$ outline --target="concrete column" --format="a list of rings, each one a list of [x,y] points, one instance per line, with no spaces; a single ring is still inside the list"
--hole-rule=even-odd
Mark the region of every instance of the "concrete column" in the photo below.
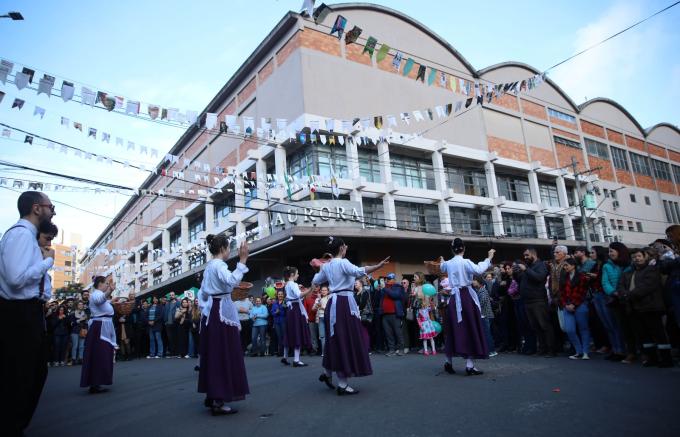
[[[380,141],[377,148],[379,157],[381,180],[382,183],[387,184],[392,181],[390,160],[389,151],[389,145],[387,141]]]
[[[556,180],[556,185],[561,208],[567,208],[569,204],[569,194],[566,188],[565,180],[563,176],[558,176]],[[571,218],[570,214],[563,214],[562,220],[565,233],[567,240],[575,240],[575,235]]]
[[[274,152],[275,162],[275,169],[276,179],[277,183],[283,183],[284,189],[279,191],[282,198],[286,196],[285,181],[285,177],[287,170],[287,157],[285,148],[278,144]]]
[[[258,159],[256,164],[257,186],[257,198],[262,199],[268,199],[267,185],[267,181],[266,172],[267,174],[266,162],[262,159]],[[270,235],[269,214],[268,210],[258,212],[258,226],[260,230],[259,238],[263,238]],[[265,205],[265,209],[268,208],[269,205]]]
[[[438,205],[439,215],[441,223],[441,232],[448,233],[453,233],[453,228],[449,205],[446,200],[442,200],[437,202]]]
[[[498,187],[495,172],[495,167],[493,163],[488,160],[484,165],[485,172],[489,195],[493,199],[499,198]],[[500,236],[505,234],[501,210],[499,206],[493,206],[491,210],[491,216],[494,234],[496,236]]]
[[[353,141],[345,141],[346,154],[347,158],[348,172],[348,178],[352,180],[360,176],[360,170],[357,144]]]
[[[154,244],[150,240],[147,244],[147,283],[149,287],[153,285],[153,273],[152,266],[154,262]]]
[[[141,271],[141,259],[140,252],[136,250],[135,254],[134,269],[135,285],[134,283],[135,292],[137,295],[140,291],[141,285],[137,273]]]
[[[542,238],[545,239],[549,238],[548,234],[547,233],[547,227],[545,222],[545,218],[543,214],[538,213],[535,216],[536,225],[538,238]]]
[[[181,260],[182,264],[181,269],[183,273],[189,270],[189,265],[188,256],[185,251],[186,251],[189,245],[189,224],[187,215],[182,215],[180,221],[181,236],[180,240],[181,242],[181,251],[182,249]]]
[[[163,256],[166,257],[170,254],[170,233],[168,229],[163,230],[161,235]],[[162,280],[165,281],[169,278],[169,266],[167,262],[163,262],[162,269]]]
[[[595,232],[598,236],[599,242],[603,242],[605,241],[604,236],[604,228],[602,220],[597,220],[597,221],[594,226],[595,230]]]
[[[386,230],[396,230],[397,225],[396,212],[393,195],[388,193],[383,196],[383,206],[385,222]]]
[[[436,190],[440,192],[448,188],[447,183],[443,160],[443,156],[441,152],[436,151],[432,153],[432,159]]]
[[[542,200],[540,194],[540,190],[537,175],[533,170],[528,173],[528,179],[530,191],[532,199],[532,202],[540,208],[541,202]]]
[[[214,204],[212,203],[204,203],[205,225],[205,229],[206,235],[212,233],[214,229]],[[213,200],[209,197],[206,199],[211,202]]]
[[[500,236],[505,234],[504,228],[503,219],[500,207],[494,206],[491,210],[491,216],[494,233],[495,236]]]

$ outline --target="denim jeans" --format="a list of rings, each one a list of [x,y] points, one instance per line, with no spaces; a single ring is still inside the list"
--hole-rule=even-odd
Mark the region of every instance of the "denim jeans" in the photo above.
[[[149,330],[150,354],[150,356],[157,356],[162,357],[164,348],[163,349],[163,344],[161,331]]]
[[[308,324],[310,332],[310,336],[312,348],[316,351],[319,347],[318,342],[318,330],[319,330],[318,326],[316,322],[311,322],[311,320]]]
[[[54,335],[54,347],[53,362],[62,362],[65,360],[67,343],[68,339],[67,333],[62,335]]]
[[[80,337],[79,333],[70,333],[72,346],[71,349],[71,357],[72,361],[78,359],[82,360],[84,353],[84,347],[85,339]]]
[[[259,326],[252,326],[252,339],[251,354],[255,355],[259,353],[264,354],[265,350],[266,338],[266,325]]]
[[[614,353],[619,354],[625,354],[625,346],[622,334],[617,322],[610,308],[606,306],[606,295],[603,291],[598,293],[594,294],[593,303],[599,318],[606,331]]]
[[[320,317],[319,319],[318,326],[320,345],[323,356],[323,352],[325,349],[325,321],[324,317]]]
[[[190,329],[188,336],[188,355],[192,357],[196,357],[197,353],[195,349],[194,336]]]
[[[388,348],[388,352],[403,351],[404,347],[401,325],[401,319],[397,318],[395,314],[382,314],[382,323],[385,336],[387,340]]]
[[[576,307],[574,312],[570,312],[564,309],[564,324],[565,330],[573,347],[575,348],[576,354],[587,354],[590,346],[590,334],[588,324],[588,307],[587,302],[583,302],[582,304]]]
[[[482,322],[489,352],[495,352],[495,347],[492,335],[491,334],[491,328],[490,324],[492,319],[486,318],[481,318]]]
[[[274,326],[277,338],[277,354],[281,355],[283,353],[284,341],[285,324],[285,320],[281,323],[274,323]]]

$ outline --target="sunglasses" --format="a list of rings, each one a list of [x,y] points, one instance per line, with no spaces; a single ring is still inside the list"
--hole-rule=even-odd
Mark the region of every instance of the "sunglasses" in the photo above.
[[[51,212],[55,212],[55,205],[51,204],[38,204],[39,206],[44,207],[49,207],[51,211]]]

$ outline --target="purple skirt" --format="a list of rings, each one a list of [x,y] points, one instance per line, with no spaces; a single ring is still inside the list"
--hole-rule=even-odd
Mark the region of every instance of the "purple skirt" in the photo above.
[[[85,338],[83,362],[81,372],[81,376],[80,387],[86,387],[104,385],[112,385],[114,352],[114,347],[109,343],[100,339],[102,322],[95,319],[92,323]]]
[[[200,357],[200,366],[198,382],[198,393],[205,393],[209,400],[229,402],[245,399],[245,395],[249,394],[249,389],[241,344],[240,334],[237,327],[226,325],[220,321],[219,306],[219,299],[213,299],[210,315],[210,321],[206,326],[206,319],[202,317],[200,331],[201,339],[199,347]]]
[[[445,343],[445,351],[447,357],[456,356],[472,359],[484,359],[488,358],[488,347],[479,309],[476,305],[469,293],[467,287],[460,287],[460,293],[462,312],[462,321],[457,323],[456,303],[453,297],[449,300],[447,309],[444,329],[446,334]]]
[[[292,309],[288,309],[286,312],[284,339],[284,345],[291,349],[299,348],[306,349],[311,348],[311,339],[309,326],[307,321],[301,313],[300,310],[300,304],[297,302],[292,302]]]
[[[331,338],[330,322],[331,300],[326,308],[324,320],[326,332],[324,354],[322,363],[324,368],[338,373],[345,377],[358,377],[372,375],[372,369],[369,356],[369,344],[366,339],[365,330],[359,318],[352,316],[349,308],[348,297],[338,295],[335,302],[337,306],[336,311],[336,321],[334,329],[334,334]]]

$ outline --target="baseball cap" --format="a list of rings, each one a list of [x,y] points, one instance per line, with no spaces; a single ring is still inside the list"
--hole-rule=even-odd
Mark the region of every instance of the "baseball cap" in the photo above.
[[[396,279],[396,275],[394,273],[390,273],[385,277],[389,280],[393,280]]]

